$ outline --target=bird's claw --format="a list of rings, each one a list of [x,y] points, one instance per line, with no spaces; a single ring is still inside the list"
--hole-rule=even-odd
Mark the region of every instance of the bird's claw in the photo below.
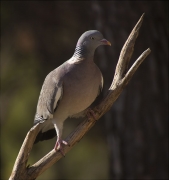
[[[63,145],[62,144],[66,145],[70,146],[69,145],[66,141],[62,140],[57,140],[54,148],[56,152],[57,151],[60,151],[63,156],[65,156],[65,154],[63,150]]]
[[[93,117],[96,121],[97,119],[95,112],[91,109],[89,108],[87,112],[87,117],[89,118]]]

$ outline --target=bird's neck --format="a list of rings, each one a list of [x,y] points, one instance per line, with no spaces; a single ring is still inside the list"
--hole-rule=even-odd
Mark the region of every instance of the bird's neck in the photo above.
[[[94,54],[94,51],[91,51],[90,49],[90,51],[85,48],[87,47],[81,46],[76,46],[75,51],[73,57],[80,58],[86,58],[84,59],[89,58],[93,58]]]

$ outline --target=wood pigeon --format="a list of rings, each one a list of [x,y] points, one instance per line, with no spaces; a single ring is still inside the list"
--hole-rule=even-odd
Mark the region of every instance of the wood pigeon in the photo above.
[[[62,148],[62,144],[69,145],[66,141],[62,140],[62,136],[63,124],[65,120],[69,117],[74,117],[78,114],[85,111],[94,101],[99,94],[102,89],[103,85],[103,78],[101,73],[99,69],[93,60],[95,51],[98,46],[103,45],[111,45],[110,42],[103,38],[103,35],[99,31],[95,30],[89,30],[82,34],[77,43],[74,54],[71,58],[55,69],[48,74],[45,79],[42,87],[37,105],[37,108],[34,120],[34,125],[38,123],[42,123],[42,128],[38,134],[34,143],[45,140],[51,139],[57,135],[57,139],[54,148],[57,152],[58,149],[64,155]]]

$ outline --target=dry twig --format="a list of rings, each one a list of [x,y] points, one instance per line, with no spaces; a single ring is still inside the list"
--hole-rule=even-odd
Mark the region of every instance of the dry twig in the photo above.
[[[97,120],[102,116],[108,111],[119,96],[132,77],[135,72],[140,65],[150,53],[151,51],[149,48],[142,53],[128,71],[128,65],[134,50],[134,45],[137,37],[139,33],[139,30],[142,24],[144,14],[143,14],[133,29],[122,49],[120,55],[116,68],[114,78],[105,98],[95,107],[93,109],[96,115]],[[31,128],[26,137],[21,148],[15,163],[13,169],[12,173],[9,179],[12,180],[31,180],[35,179],[46,170],[55,163],[62,157],[61,153],[54,150],[51,151],[47,154],[41,159],[37,162],[31,166],[26,166],[29,156],[31,150],[35,139],[39,131],[41,124],[37,124],[37,125]],[[86,119],[68,136],[66,140],[70,146],[65,146],[64,149],[65,154],[84,136],[95,123],[95,119],[91,118],[89,120],[86,116]]]

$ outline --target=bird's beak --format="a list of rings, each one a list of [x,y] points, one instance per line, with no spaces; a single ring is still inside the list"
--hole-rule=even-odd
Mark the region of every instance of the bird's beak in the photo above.
[[[108,40],[104,39],[103,38],[100,42],[103,44],[101,45],[107,45],[111,46],[111,44]]]

